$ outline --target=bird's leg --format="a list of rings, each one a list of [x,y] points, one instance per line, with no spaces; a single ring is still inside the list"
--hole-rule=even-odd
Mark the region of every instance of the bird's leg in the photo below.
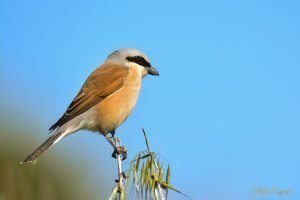
[[[116,145],[119,143],[117,142],[114,141],[120,141],[118,140],[120,139],[116,138],[112,133],[113,136],[111,139],[108,135],[105,135],[105,137],[113,147],[114,149],[114,151],[112,155],[113,158],[117,158],[117,154],[123,155],[122,156],[122,160],[125,160],[127,157],[127,151],[125,147],[123,146]],[[114,139],[114,140],[113,142],[112,138]]]

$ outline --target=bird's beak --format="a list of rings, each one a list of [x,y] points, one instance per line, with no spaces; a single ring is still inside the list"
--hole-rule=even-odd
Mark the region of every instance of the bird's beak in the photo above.
[[[152,67],[149,67],[147,68],[148,74],[153,75],[157,75],[158,77],[159,73],[155,68],[151,66]]]

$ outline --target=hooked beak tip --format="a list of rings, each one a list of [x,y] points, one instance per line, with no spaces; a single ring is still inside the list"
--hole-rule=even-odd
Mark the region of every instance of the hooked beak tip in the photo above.
[[[159,72],[153,67],[151,65],[151,67],[147,69],[148,73],[148,74],[156,76],[159,76]]]

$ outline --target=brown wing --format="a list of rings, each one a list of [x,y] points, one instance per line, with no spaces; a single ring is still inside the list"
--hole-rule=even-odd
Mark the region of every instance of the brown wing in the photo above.
[[[77,95],[69,106],[64,114],[55,124],[50,127],[49,131],[52,131],[66,123],[94,106],[105,98],[113,93],[122,87],[124,83],[125,79],[128,74],[128,69],[122,66],[116,65],[103,65],[95,70],[88,78]]]

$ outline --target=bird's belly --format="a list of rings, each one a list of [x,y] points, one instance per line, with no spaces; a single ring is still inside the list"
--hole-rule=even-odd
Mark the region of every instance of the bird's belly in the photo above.
[[[103,132],[104,134],[116,129],[118,127],[124,122],[132,111],[137,101],[139,93],[140,88],[140,84],[131,84],[133,85],[128,85],[123,87],[123,88],[106,98],[98,104],[95,108],[96,110],[97,108],[97,121],[99,124],[99,131]]]

